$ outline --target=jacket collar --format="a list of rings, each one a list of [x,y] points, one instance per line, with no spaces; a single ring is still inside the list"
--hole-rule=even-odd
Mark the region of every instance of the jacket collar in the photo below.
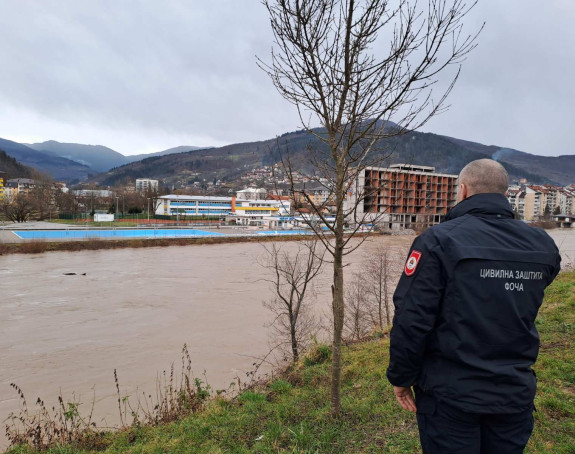
[[[483,217],[514,218],[514,213],[507,199],[504,195],[497,193],[482,193],[471,196],[454,206],[446,216],[443,221],[451,220],[466,215],[466,214]]]

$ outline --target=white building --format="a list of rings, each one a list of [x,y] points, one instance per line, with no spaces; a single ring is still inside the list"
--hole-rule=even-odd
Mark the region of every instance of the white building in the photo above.
[[[137,192],[155,191],[159,190],[158,189],[159,182],[158,180],[150,179],[136,179],[135,187]]]
[[[177,216],[187,219],[193,218],[200,219],[224,219],[237,225],[250,226],[263,226],[273,228],[289,227],[290,202],[285,200],[244,200],[232,197],[199,196],[177,195],[166,195],[158,198],[158,204],[155,211],[155,215],[170,216]]]
[[[235,199],[232,203],[232,210],[225,220],[230,221],[237,225],[266,227],[271,228],[282,228],[290,226],[292,220],[289,216],[290,205],[289,202],[278,200],[243,200]]]
[[[250,188],[252,187],[237,191],[236,196],[237,199],[246,200],[263,200],[267,198],[268,192],[265,188]]]
[[[575,214],[575,187],[568,187],[562,188],[559,194],[559,200],[560,214],[569,215]]]
[[[86,189],[82,189],[80,190],[73,190],[72,193],[77,196],[84,197],[98,197],[107,198],[112,197],[113,193],[112,191],[108,190],[102,190]]]
[[[189,218],[218,218],[225,217],[232,209],[232,198],[228,197],[199,196],[177,195],[167,195],[159,197],[155,213],[156,215],[171,216],[181,216]]]

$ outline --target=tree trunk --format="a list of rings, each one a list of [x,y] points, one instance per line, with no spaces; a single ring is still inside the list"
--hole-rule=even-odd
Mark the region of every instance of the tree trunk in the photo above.
[[[379,325],[379,329],[383,331],[383,306],[383,296],[384,298],[381,281],[382,280],[382,276],[380,276],[379,283],[378,282],[379,290],[378,307]]]
[[[296,322],[294,319],[291,309],[290,310],[290,329],[291,343],[293,362],[295,363],[298,361],[299,357],[298,346],[296,332]]]
[[[340,398],[342,360],[341,355],[342,334],[344,319],[344,288],[343,265],[344,233],[344,215],[343,210],[338,208],[343,206],[343,185],[338,184],[336,191],[336,203],[338,207],[336,214],[334,260],[334,276],[332,290],[332,295],[333,299],[332,303],[334,328],[333,335],[332,370],[331,393],[331,412],[332,416],[338,416],[341,411],[341,396]],[[338,183],[343,180],[342,176],[338,175]]]

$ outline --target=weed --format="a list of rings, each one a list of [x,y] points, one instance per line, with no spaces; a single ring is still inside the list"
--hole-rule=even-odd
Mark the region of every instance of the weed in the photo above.
[[[65,401],[61,395],[58,398],[58,405],[49,410],[39,397],[36,402],[37,411],[33,412],[29,409],[24,393],[18,385],[12,383],[11,386],[19,396],[20,410],[16,413],[12,413],[7,417],[6,436],[12,446],[28,446],[37,450],[55,449],[62,445],[73,445],[88,448],[96,447],[103,443],[104,431],[97,428],[92,419],[95,400],[94,396],[90,413],[85,417],[81,415],[79,410],[81,403],[77,400]],[[169,375],[165,371],[157,380],[155,398],[150,394],[137,395],[135,399],[120,393],[120,384],[117,372],[114,368],[114,379],[117,395],[117,401],[120,418],[120,429],[137,428],[143,425],[153,426],[178,420],[198,411],[203,408],[205,403],[211,396],[210,387],[203,381],[192,376],[191,358],[186,344],[182,349],[182,369],[180,374],[176,376],[173,363]]]
[[[115,370],[115,376],[119,410],[123,425],[125,425],[129,414],[132,418],[131,426],[149,425],[154,426],[175,421],[198,411],[203,408],[205,403],[211,396],[211,387],[202,380],[192,375],[192,363],[188,348],[186,344],[182,347],[181,372],[176,375],[173,363],[168,374],[165,370],[156,380],[156,394],[154,398],[151,394],[144,393],[137,395],[134,402],[127,396],[121,397]]]
[[[292,384],[285,380],[281,379],[275,379],[269,386],[270,390],[275,393],[278,394],[283,394],[287,392],[293,388]]]
[[[24,253],[42,253],[47,251],[48,249],[48,245],[46,242],[42,241],[30,241],[32,242],[28,242],[22,243],[21,247],[21,251]]]
[[[38,398],[36,402],[37,411],[29,410],[24,393],[20,387],[11,382],[10,386],[18,393],[20,404],[20,410],[18,414],[12,413],[7,417],[6,436],[12,445],[28,445],[38,450],[45,450],[60,445],[65,445],[90,440],[90,444],[94,444],[101,438],[101,434],[97,431],[92,419],[95,397],[92,401],[92,408],[87,417],[82,417],[79,411],[80,402],[74,399],[69,402],[65,401],[61,394],[58,398],[58,405],[48,409],[42,399]]]
[[[308,367],[311,366],[324,363],[330,359],[332,350],[330,346],[326,345],[320,345],[316,344],[304,357],[304,366]]]

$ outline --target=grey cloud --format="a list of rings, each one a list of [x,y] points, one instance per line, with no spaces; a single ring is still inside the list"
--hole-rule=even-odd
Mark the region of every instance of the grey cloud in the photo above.
[[[272,41],[265,9],[258,1],[219,0],[214,2],[174,0],[87,1],[67,0],[21,0],[3,2],[0,24],[4,38],[0,43],[0,104],[30,111],[41,117],[78,128],[78,135],[86,125],[103,130],[101,144],[112,146],[116,136],[133,134],[188,137],[190,146],[196,138],[216,144],[263,139],[297,128],[299,124],[295,109],[276,93],[271,83],[255,64],[255,55],[268,57]],[[461,78],[450,99],[453,109],[429,123],[426,130],[477,141],[514,147],[529,152],[545,154],[571,153],[570,129],[572,121],[573,88],[569,80],[575,59],[568,45],[575,41],[571,28],[575,7],[568,1],[507,0],[498,2],[482,0],[470,18],[469,31],[485,20],[488,25],[479,39],[480,45],[465,62]],[[42,124],[29,124],[31,130],[42,130]],[[11,133],[0,128],[0,137]]]
[[[448,113],[435,119],[426,129],[486,143],[512,147],[531,153],[553,155],[574,153],[570,129],[574,121],[571,106],[575,100],[571,74],[575,68],[575,58],[570,49],[571,43],[575,43],[575,32],[571,26],[575,15],[575,3],[558,0],[543,2],[532,0],[507,0],[503,2],[481,2],[472,16],[476,23],[484,19],[487,24],[479,39],[479,46],[469,57],[464,65],[461,77],[450,100],[452,107]]]

